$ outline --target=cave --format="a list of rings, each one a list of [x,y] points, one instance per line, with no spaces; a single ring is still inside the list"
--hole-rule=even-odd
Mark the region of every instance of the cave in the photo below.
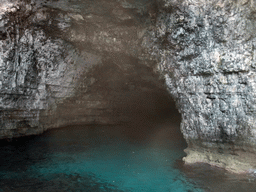
[[[89,1],[84,2],[76,1],[54,1],[38,2],[34,1],[6,3],[6,9],[2,13],[2,31],[6,38],[2,40],[3,47],[8,46],[7,51],[2,59],[3,79],[1,84],[2,88],[1,123],[2,128],[0,138],[8,140],[25,136],[40,134],[49,129],[75,125],[85,125],[98,124],[105,125],[126,124],[152,126],[161,121],[173,120],[174,128],[179,126],[181,120],[172,97],[168,92],[164,76],[157,67],[157,62],[148,51],[151,38],[148,31],[155,25],[159,4],[155,1],[108,1],[100,0],[93,3]],[[182,138],[178,127],[176,132]]]
[[[67,0],[2,0],[0,7],[0,141],[2,148],[0,152],[0,191],[41,191],[81,191],[202,191],[229,191],[231,187],[238,191],[255,189],[251,182],[255,177],[256,170],[255,155],[256,138],[255,115],[256,65],[255,48],[256,44],[255,1],[216,0],[212,1],[200,0]]]

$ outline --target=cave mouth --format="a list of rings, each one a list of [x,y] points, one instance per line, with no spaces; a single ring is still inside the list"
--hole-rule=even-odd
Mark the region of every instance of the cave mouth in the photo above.
[[[39,31],[45,36],[43,41],[52,42],[59,41],[63,42],[57,45],[63,52],[56,51],[52,57],[57,59],[45,65],[44,70],[35,68],[36,60],[32,60],[28,71],[24,70],[24,85],[19,83],[21,90],[25,90],[22,96],[14,87],[9,102],[6,98],[6,103],[11,102],[13,108],[3,110],[7,131],[3,131],[3,138],[16,138],[28,135],[39,134],[48,129],[76,125],[98,124],[105,125],[127,124],[134,130],[139,130],[146,126],[148,133],[156,124],[164,123],[176,128],[177,134],[181,137],[179,126],[180,116],[171,97],[166,89],[164,80],[155,70],[157,64],[155,59],[151,57],[143,43],[148,39],[147,33],[155,24],[158,8],[156,1],[152,0],[132,1],[101,0],[93,2],[89,1],[64,1],[60,0],[43,2],[39,5],[32,5],[39,10],[32,14],[31,18],[27,20],[29,29],[33,31]],[[28,14],[24,5],[23,8],[10,15],[11,19],[16,21],[16,14]],[[18,54],[18,62],[25,61],[24,55]],[[45,50],[50,50],[51,44],[46,44]],[[40,94],[40,101],[36,101],[37,96],[36,91]],[[26,92],[26,87],[37,90]],[[22,48],[27,49],[26,45],[20,43]],[[41,39],[35,35],[34,40]],[[9,129],[10,125],[8,123],[12,124],[13,128]],[[25,22],[18,19],[17,22]],[[50,17],[51,22],[47,23]],[[13,25],[10,21],[8,25]]]
[[[69,44],[68,48],[75,49],[68,56],[76,58],[74,63],[67,63],[67,66],[75,65],[73,70],[64,73],[64,77],[74,78],[74,83],[69,84],[72,93],[66,95],[68,89],[63,81],[59,80],[61,86],[56,86],[56,79],[51,79],[45,88],[47,107],[37,113],[38,123],[24,121],[9,135],[20,138],[1,145],[0,154],[1,163],[0,172],[0,190],[9,191],[71,191],[125,191],[159,191],[159,185],[162,191],[169,191],[174,188],[180,191],[189,191],[194,185],[184,182],[185,178],[180,174],[182,183],[177,181],[177,170],[173,166],[176,160],[181,158],[185,155],[183,150],[186,146],[179,127],[181,119],[174,102],[166,88],[164,79],[155,71],[156,63],[150,59],[140,58],[143,52],[141,47],[142,37],[155,16],[155,8],[150,9],[151,0],[141,1],[150,4],[142,9],[138,1],[126,1],[136,5],[131,7],[125,1],[120,13],[120,6],[114,6],[122,1],[110,1],[100,0],[93,3],[89,0],[84,2],[76,1],[63,1],[69,3],[75,3],[77,6],[64,6],[61,14],[53,15],[62,8],[58,6],[50,8],[45,18],[52,16],[57,18],[50,24],[43,24],[48,21],[38,21],[46,34],[53,38],[65,40],[64,45]],[[55,30],[61,24],[69,24],[68,17],[72,23],[71,27],[62,34],[61,29]],[[47,69],[55,78],[56,73],[52,70],[52,64]],[[34,134],[38,135],[29,138],[22,136]],[[46,7],[37,15],[41,14],[50,7]],[[86,70],[89,64],[93,65],[92,69]],[[72,13],[66,13],[66,9]],[[25,127],[29,124],[34,126]],[[30,120],[30,116],[25,118]]]
[[[124,130],[123,134],[129,134],[135,138],[139,139],[146,140],[148,135],[161,131],[169,135],[171,139],[179,139],[185,142],[182,136],[180,129],[181,116],[175,106],[175,102],[166,88],[164,79],[160,77],[159,73],[155,71],[152,65],[148,66],[135,57],[130,56],[126,54],[116,54],[112,53],[107,55],[100,65],[95,66],[90,72],[81,77],[77,86],[76,92],[73,97],[69,98],[58,105],[56,113],[58,121],[63,122],[63,127],[75,125],[122,125]]]
[[[100,118],[92,123],[96,125],[98,124],[105,125],[118,125],[110,127],[112,134],[124,136],[137,141],[150,141],[155,134],[159,140],[169,138],[167,139],[183,142],[183,146],[187,146],[180,130],[181,115],[176,108],[175,102],[166,88],[164,79],[156,72],[152,66],[154,63],[148,66],[136,58],[123,54],[112,54],[103,59],[102,65],[97,66],[90,72],[90,78],[96,79],[94,83],[86,92],[96,99],[100,95],[103,100],[109,103],[107,113],[102,113],[103,120],[105,117],[109,120],[100,122]],[[120,130],[119,125],[122,125],[122,130]]]
[[[185,147],[186,143],[180,130],[181,117],[176,108],[175,103],[168,93],[164,90],[155,89],[138,93],[131,93],[131,96],[123,103],[119,107],[118,112],[124,113],[128,117],[129,121],[124,123],[125,130],[125,135],[130,136],[139,141],[146,141],[150,142],[151,137],[156,137],[159,142],[168,138],[169,140],[182,142]]]

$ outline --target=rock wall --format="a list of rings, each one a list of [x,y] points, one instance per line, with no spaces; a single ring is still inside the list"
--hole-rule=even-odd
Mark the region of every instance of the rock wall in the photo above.
[[[49,128],[78,124],[104,123],[108,124],[157,119],[168,106],[162,101],[170,99],[165,91],[164,80],[182,115],[181,130],[188,144],[187,155],[184,159],[186,163],[203,162],[222,167],[235,172],[253,171],[256,167],[255,157],[256,127],[255,117],[256,101],[255,93],[256,87],[256,40],[254,32],[256,28],[256,2],[252,0],[157,0],[143,0],[139,1],[127,0],[66,1],[62,0],[37,1],[1,0],[0,13],[0,138],[10,138],[40,133]],[[157,107],[150,108],[149,103]],[[160,71],[161,75],[155,72]]]
[[[159,68],[165,76],[167,86],[170,92],[176,100],[179,110],[182,115],[181,130],[188,144],[188,148],[184,151],[188,154],[184,159],[186,163],[203,162],[222,167],[235,172],[251,171],[256,168],[255,156],[256,132],[256,114],[255,116],[256,102],[256,59],[255,55],[256,39],[255,31],[256,27],[256,2],[252,0],[235,1],[231,0],[216,0],[212,1],[204,0],[187,0],[179,1],[171,0],[161,1],[161,10],[157,18],[157,22],[156,29],[151,32],[155,45],[151,52],[158,56],[159,64]]]
[[[17,0],[1,0],[0,7],[0,132],[0,138],[10,138],[40,133],[49,128],[78,124],[108,124],[130,122],[137,118],[133,113],[138,115],[136,109],[140,111],[141,120],[154,117],[159,109],[155,108],[150,111],[147,105],[152,102],[165,109],[164,103],[154,98],[161,93],[164,100],[169,98],[168,93],[162,94],[165,91],[164,82],[155,71],[156,62],[151,58],[142,42],[146,38],[147,30],[151,27],[156,15],[155,2],[147,0],[137,1],[98,0],[93,2],[89,0],[79,1],[52,0],[48,1],[32,0],[21,1]],[[145,96],[145,100],[138,99],[141,95]]]

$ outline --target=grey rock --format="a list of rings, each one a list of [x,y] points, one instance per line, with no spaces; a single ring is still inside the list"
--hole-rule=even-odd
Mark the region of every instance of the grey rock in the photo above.
[[[255,112],[256,108],[255,104],[256,78],[254,49],[256,40],[255,31],[255,1],[208,1],[186,0],[178,2],[169,0],[170,1],[162,1],[162,5],[160,15],[158,16],[156,28],[152,33],[156,39],[155,41],[159,49],[154,52],[159,55],[159,68],[165,77],[168,89],[176,100],[178,109],[182,115],[181,130],[188,144],[187,152],[188,156],[184,159],[187,163],[204,162],[216,165],[237,172],[246,171],[250,168],[255,168],[256,164],[253,160],[255,156],[256,133]],[[242,156],[239,151],[247,151]]]
[[[103,0],[91,1],[78,1],[52,0],[48,1],[34,0],[23,1],[3,0],[0,6],[0,138],[10,138],[42,133],[45,129],[78,124],[113,124],[127,122],[136,119],[137,112],[129,106],[127,102],[131,102],[138,97],[139,93],[151,95],[156,91],[165,91],[164,83],[154,71],[155,63],[150,56],[141,43],[155,17],[153,1],[107,1]],[[143,100],[138,106],[130,105],[135,108],[147,102]]]
[[[74,87],[77,85],[75,79],[80,77],[81,73],[85,73],[94,65],[100,63],[100,58],[92,55],[90,61],[85,59],[90,54],[85,52],[79,53],[70,45],[66,43],[61,39],[46,33],[48,29],[59,31],[58,27],[49,24],[51,15],[56,13],[50,9],[43,8],[31,2],[32,5],[28,5],[21,2],[9,3],[7,1],[2,5],[10,8],[5,8],[4,12],[1,16],[1,22],[3,26],[1,29],[0,52],[1,50],[0,63],[0,104],[1,110],[1,138],[12,137],[34,133],[42,132],[45,128],[40,122],[40,115],[41,111],[45,111],[56,108],[56,104],[65,98],[74,94]],[[33,6],[33,9],[28,9],[28,6]],[[59,21],[52,21],[57,23]]]
[[[134,120],[139,112],[134,109],[139,106],[126,105],[124,110],[124,103],[130,101],[141,93],[148,95],[154,90],[162,91],[167,88],[176,101],[177,107],[182,116],[181,130],[188,144],[187,155],[184,159],[186,163],[204,162],[219,166],[235,172],[251,171],[256,168],[255,157],[256,132],[255,121],[256,99],[255,95],[256,83],[256,37],[254,32],[256,28],[256,2],[252,0],[235,1],[231,0],[191,0],[127,1],[108,1],[100,0],[91,2],[52,0],[46,2],[33,0],[27,1],[2,0],[0,11],[0,138],[9,138],[40,133],[49,128],[84,123],[117,123]],[[163,84],[156,71],[160,71],[165,81],[166,88]],[[144,106],[145,112],[150,110]],[[128,115],[134,112],[134,116]]]

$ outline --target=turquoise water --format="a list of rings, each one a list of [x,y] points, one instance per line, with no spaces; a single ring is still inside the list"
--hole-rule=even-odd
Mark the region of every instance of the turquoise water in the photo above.
[[[0,186],[2,191],[123,191],[146,192],[166,192],[201,191],[193,181],[185,177],[180,170],[174,167],[176,160],[180,159],[185,155],[183,150],[186,146],[183,140],[179,140],[179,136],[175,138],[173,133],[166,128],[143,129],[120,126],[74,126],[61,129],[49,131],[42,135],[22,141],[13,142],[2,145],[1,152]]]
[[[0,150],[0,191],[31,192],[79,191],[98,192],[195,192],[204,191],[223,192],[256,191],[256,182],[253,176],[237,175],[229,173],[221,169],[202,164],[190,166],[185,166],[180,159],[185,155],[183,151],[186,147],[184,140],[176,127],[171,127],[166,124],[162,124],[158,126],[137,127],[121,126],[73,126],[49,131],[39,136],[21,139],[7,143],[2,142]]]

